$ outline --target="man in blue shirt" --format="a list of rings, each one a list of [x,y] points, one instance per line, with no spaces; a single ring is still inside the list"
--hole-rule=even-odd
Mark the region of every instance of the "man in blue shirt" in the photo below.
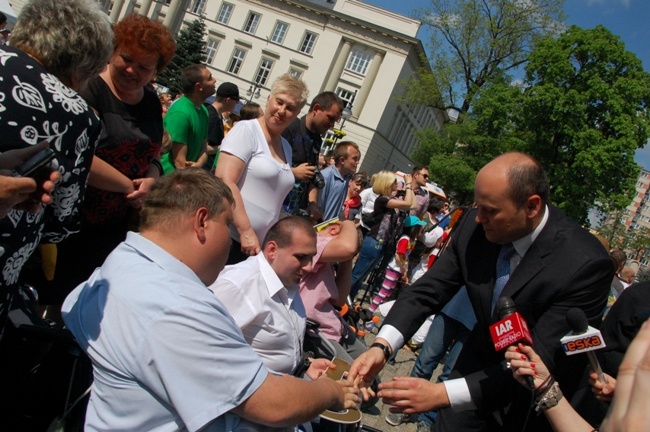
[[[241,429],[259,429],[259,425],[243,425],[251,422],[273,427],[289,427],[307,421],[326,409],[353,408],[358,399],[351,384],[325,379],[311,381],[271,374],[247,343],[231,316],[208,288],[225,265],[230,243],[228,225],[232,220],[234,201],[230,190],[223,181],[199,168],[188,168],[163,177],[153,186],[142,207],[140,233],[129,232],[126,240],[111,253],[102,267],[68,296],[62,308],[65,323],[93,363],[94,381],[86,415],[86,430],[195,430],[226,431]],[[286,403],[287,399],[301,401],[301,404]]]
[[[312,185],[312,188],[309,193],[309,203],[316,203],[321,213],[320,215],[315,211],[315,219],[324,221],[337,217],[340,212],[347,193],[348,183],[351,176],[356,172],[361,155],[357,144],[350,141],[345,141],[336,145],[334,152],[335,164],[326,168],[321,171],[325,182],[324,188],[320,191]]]

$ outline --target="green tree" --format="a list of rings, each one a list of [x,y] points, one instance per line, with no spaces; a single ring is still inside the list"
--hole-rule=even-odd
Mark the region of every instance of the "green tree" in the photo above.
[[[473,124],[469,123],[447,125],[441,133],[431,128],[425,128],[417,132],[416,135],[421,144],[410,157],[418,164],[428,165],[433,180],[443,188],[450,199],[460,204],[464,204],[471,201],[474,180],[476,173],[475,161],[466,156],[465,148],[457,143],[467,141],[469,137],[474,136]]]
[[[444,102],[440,108],[455,108],[461,115],[469,112],[472,104],[482,88],[495,77],[518,68],[525,62],[535,42],[541,37],[558,32],[563,27],[560,23],[564,18],[562,10],[563,0],[458,0],[451,2],[447,0],[430,0],[430,6],[419,10],[414,14],[433,30],[430,42],[430,63]],[[411,84],[416,89],[411,92],[416,95],[426,93],[429,82],[413,80]]]
[[[650,132],[650,116],[648,110],[650,99],[650,75],[643,70],[641,62],[634,54],[626,50],[619,38],[601,26],[588,30],[573,26],[558,38],[544,38],[530,55],[526,70],[526,88],[523,99],[519,129],[526,131],[526,151],[536,157],[546,169],[552,186],[551,200],[568,215],[581,223],[586,223],[588,212],[594,205],[615,209],[629,204],[634,194],[634,184],[639,168],[634,161],[635,150],[644,146]]]
[[[647,256],[650,248],[650,233],[646,227],[639,227],[637,228],[630,228],[625,234],[622,246],[623,250],[625,250],[628,255],[628,257],[634,260],[639,261]]]
[[[417,163],[429,165],[434,180],[454,199],[460,204],[468,204],[472,202],[475,176],[481,167],[498,155],[508,151],[525,149],[525,132],[518,129],[521,115],[523,92],[522,88],[506,84],[504,75],[497,82],[487,85],[476,102],[472,112],[465,114],[462,122],[445,124],[442,131],[432,129],[422,129],[416,133],[420,146],[411,154],[411,158]]]
[[[176,39],[176,49],[175,54],[167,68],[157,77],[157,81],[161,84],[169,88],[173,93],[177,93],[181,91],[180,80],[180,71],[184,68],[190,65],[204,63],[206,59],[205,24],[202,19],[196,19],[187,26],[180,30],[178,37]]]
[[[622,242],[626,232],[626,226],[623,221],[623,218],[627,212],[621,205],[607,203],[606,205],[601,205],[596,207],[602,208],[606,208],[610,210],[601,217],[600,226],[598,227],[598,231],[612,246],[616,244],[618,245]]]
[[[643,71],[640,60],[633,54],[625,50],[623,43],[606,29],[600,26],[590,30],[572,27],[559,37],[542,39],[529,57],[524,83],[519,86],[509,84],[503,74],[484,87],[470,112],[466,114],[462,125],[447,125],[442,132],[420,131],[418,135],[422,146],[413,154],[415,161],[437,167],[441,172],[432,171],[434,180],[440,178],[445,191],[454,194],[444,182],[458,176],[457,170],[471,178],[468,169],[474,173],[496,155],[513,150],[526,152],[537,158],[547,171],[551,185],[551,201],[576,221],[587,225],[589,211],[595,207],[607,214],[627,206],[632,198],[639,168],[634,161],[635,150],[644,146],[650,132],[648,105],[650,101],[650,75]],[[450,182],[460,196],[468,196],[467,184],[461,187]],[[456,161],[460,159],[464,162],[462,169]]]

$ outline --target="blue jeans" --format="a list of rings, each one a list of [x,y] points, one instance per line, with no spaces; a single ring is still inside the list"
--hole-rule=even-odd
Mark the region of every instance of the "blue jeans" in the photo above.
[[[416,362],[409,376],[421,378],[430,379],[438,365],[451,345],[450,352],[444,365],[442,374],[438,377],[437,382],[443,381],[447,379],[463,346],[464,343],[470,332],[466,327],[459,322],[447,316],[443,313],[438,313],[433,320]],[[422,421],[431,425],[435,421],[438,414],[437,410],[434,410],[418,414],[418,421]]]
[[[364,281],[370,273],[380,261],[383,255],[384,248],[384,244],[369,236],[366,236],[364,240],[356,262],[352,272],[350,297],[353,300],[361,288]]]

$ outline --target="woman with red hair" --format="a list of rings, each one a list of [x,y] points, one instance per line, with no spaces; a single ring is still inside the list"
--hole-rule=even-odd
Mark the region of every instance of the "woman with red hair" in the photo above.
[[[150,81],[167,66],[175,53],[175,42],[169,30],[161,24],[141,15],[130,15],[114,26],[114,50],[107,67],[80,92],[101,118],[103,129],[91,166],[88,187],[82,209],[82,226],[80,232],[59,245],[57,262],[52,289],[44,290],[45,304],[60,305],[68,292],[88,277],[96,267],[100,266],[106,257],[125,237],[131,222],[136,218],[140,204],[157,178],[163,174],[160,162],[160,152],[163,134],[162,107],[157,95],[149,86]]]

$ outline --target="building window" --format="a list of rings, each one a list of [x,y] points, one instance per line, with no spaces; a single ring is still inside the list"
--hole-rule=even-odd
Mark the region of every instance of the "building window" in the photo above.
[[[216,21],[222,24],[227,25],[232,14],[234,7],[234,5],[229,3],[224,2],[221,6],[219,12],[217,16]]]
[[[203,13],[205,9],[206,0],[194,0],[191,10],[192,13],[199,15],[203,14]]]
[[[219,45],[219,41],[215,39],[211,38],[209,38],[206,44],[206,63],[211,65],[216,55],[217,50]]]
[[[288,73],[296,77],[301,79],[303,75],[303,71],[299,69],[294,68],[290,68]]]
[[[268,80],[270,73],[274,63],[272,60],[267,59],[263,58],[258,69],[254,82],[261,86],[265,85]]]
[[[306,32],[301,43],[299,50],[301,52],[310,55],[312,52],[317,38],[316,34],[310,32]]]
[[[340,87],[336,90],[336,94],[340,97],[343,102],[344,100],[344,107],[351,103],[353,99],[355,93],[351,91]]]
[[[246,53],[245,51],[239,48],[235,48],[232,57],[228,66],[228,72],[234,74],[238,74],[240,70],[244,60]]]
[[[367,71],[368,66],[372,57],[370,53],[364,50],[359,49],[355,49],[351,54],[347,64],[346,69],[359,74],[364,75]]]
[[[275,26],[275,27],[271,36],[271,41],[278,44],[282,44],[286,35],[288,28],[288,24],[278,21]]]
[[[260,15],[252,12],[250,12],[246,21],[243,31],[247,33],[254,34],[256,31],[260,21],[261,17]]]

